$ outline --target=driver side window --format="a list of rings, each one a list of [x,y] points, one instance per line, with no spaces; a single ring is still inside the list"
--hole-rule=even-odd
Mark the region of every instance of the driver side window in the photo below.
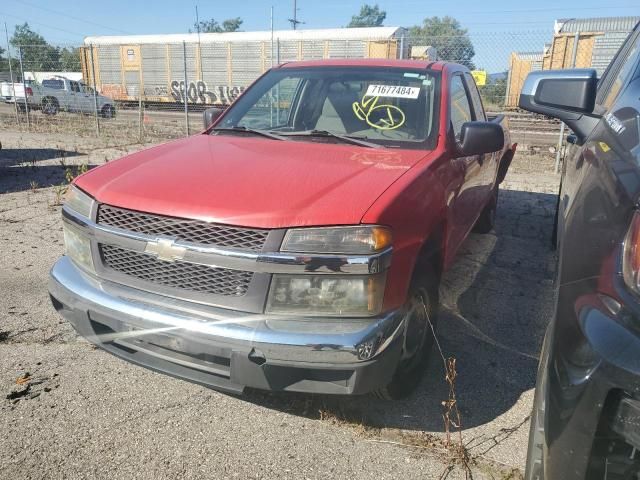
[[[452,78],[451,85],[451,121],[453,130],[456,140],[460,140],[461,130],[463,124],[472,120],[471,107],[461,75],[456,75]]]
[[[301,80],[298,78],[284,78],[275,85],[262,96],[251,109],[249,109],[242,120],[241,125],[251,128],[266,129],[271,129],[284,127],[288,125],[293,105]]]

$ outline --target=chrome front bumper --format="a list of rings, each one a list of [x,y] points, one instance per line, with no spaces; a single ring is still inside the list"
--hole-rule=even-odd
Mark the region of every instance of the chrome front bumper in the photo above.
[[[219,389],[241,394],[245,386],[262,389],[343,394],[365,393],[389,382],[399,361],[404,324],[401,312],[396,310],[374,318],[304,318],[239,312],[153,294],[93,277],[79,270],[68,257],[62,257],[52,268],[49,284],[49,290],[55,307],[81,335],[109,352],[146,367]]]

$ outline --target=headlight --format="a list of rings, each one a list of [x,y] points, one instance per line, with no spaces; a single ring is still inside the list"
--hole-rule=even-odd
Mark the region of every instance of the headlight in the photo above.
[[[65,247],[65,253],[78,265],[91,272],[95,272],[91,253],[90,240],[80,232],[73,228],[64,224],[63,223],[63,228]]]
[[[632,289],[636,293],[640,293],[640,212],[635,212],[632,219],[631,224],[625,238],[624,245],[623,263],[622,267],[624,280],[628,287]]]
[[[91,211],[93,202],[92,198],[73,185],[71,185],[65,195],[65,199],[64,204],[74,211],[84,216],[89,217],[91,216]]]
[[[350,226],[346,227],[306,228],[288,230],[283,241],[281,251],[304,253],[328,253],[351,254],[371,254],[382,250],[391,245],[392,239],[390,228],[378,226]]]
[[[273,275],[267,306],[267,313],[311,315],[362,316],[369,316],[379,314],[382,308],[385,280],[385,273],[376,275],[357,276],[353,275],[346,276],[326,275]]]

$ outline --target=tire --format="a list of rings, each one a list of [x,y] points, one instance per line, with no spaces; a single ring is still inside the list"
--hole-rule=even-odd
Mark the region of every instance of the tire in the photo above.
[[[418,386],[427,368],[431,351],[435,342],[434,332],[436,332],[438,303],[438,286],[437,275],[430,270],[413,282],[409,290],[408,299],[404,307],[405,313],[408,318],[403,336],[402,354],[398,365],[390,383],[371,393],[376,397],[385,400],[400,400],[410,395]]]
[[[101,110],[102,117],[108,119],[115,118],[115,108],[111,105],[104,105]]]
[[[497,208],[499,187],[496,186],[490,200],[484,208],[481,213],[473,228],[473,233],[485,234],[490,233],[495,227],[495,221]]]
[[[43,114],[52,115],[56,115],[59,111],[59,107],[58,103],[55,99],[49,98],[45,98],[42,102],[42,110]]]

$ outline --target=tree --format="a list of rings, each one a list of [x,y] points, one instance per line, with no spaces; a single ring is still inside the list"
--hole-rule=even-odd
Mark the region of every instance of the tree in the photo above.
[[[478,88],[485,104],[485,107],[492,107],[490,106],[501,107],[504,105],[507,83],[506,77],[499,78],[494,81]]]
[[[208,20],[202,20],[198,23],[194,23],[194,30],[203,33],[210,33],[233,32],[238,31],[243,21],[239,16],[235,18],[231,18],[223,21],[221,26],[215,19],[212,18]],[[191,34],[192,32],[190,29],[189,31]]]
[[[52,46],[39,34],[33,31],[26,22],[24,24],[15,26],[15,30],[10,42],[18,51],[17,57],[22,52],[23,66],[25,70],[34,71],[54,71],[59,70],[60,53],[58,49]]]
[[[359,14],[353,16],[350,22],[347,26],[348,28],[369,27],[383,26],[382,25],[386,17],[386,11],[380,9],[377,4],[373,5],[364,4],[361,8]]]
[[[409,29],[409,33],[413,44],[422,44],[435,47],[437,52],[438,56],[444,60],[453,61],[464,65],[471,69],[475,68],[472,58],[474,57],[475,51],[472,43],[468,35],[467,29],[462,28],[459,22],[454,18],[447,16],[441,18],[436,16],[435,17],[425,18],[421,26],[414,26]]]
[[[60,67],[62,71],[69,72],[79,72],[82,70],[80,56],[80,50],[77,48],[71,47],[69,48],[64,48],[60,50]]]
[[[239,17],[234,17],[236,18],[231,18],[223,21],[222,27],[225,32],[235,32],[239,30],[243,22],[243,20]]]
[[[9,59],[9,53],[4,48],[0,47],[0,72],[10,72]],[[11,60],[11,69],[15,79],[17,73],[19,70],[19,65],[17,59],[15,58],[15,54],[13,54]]]

